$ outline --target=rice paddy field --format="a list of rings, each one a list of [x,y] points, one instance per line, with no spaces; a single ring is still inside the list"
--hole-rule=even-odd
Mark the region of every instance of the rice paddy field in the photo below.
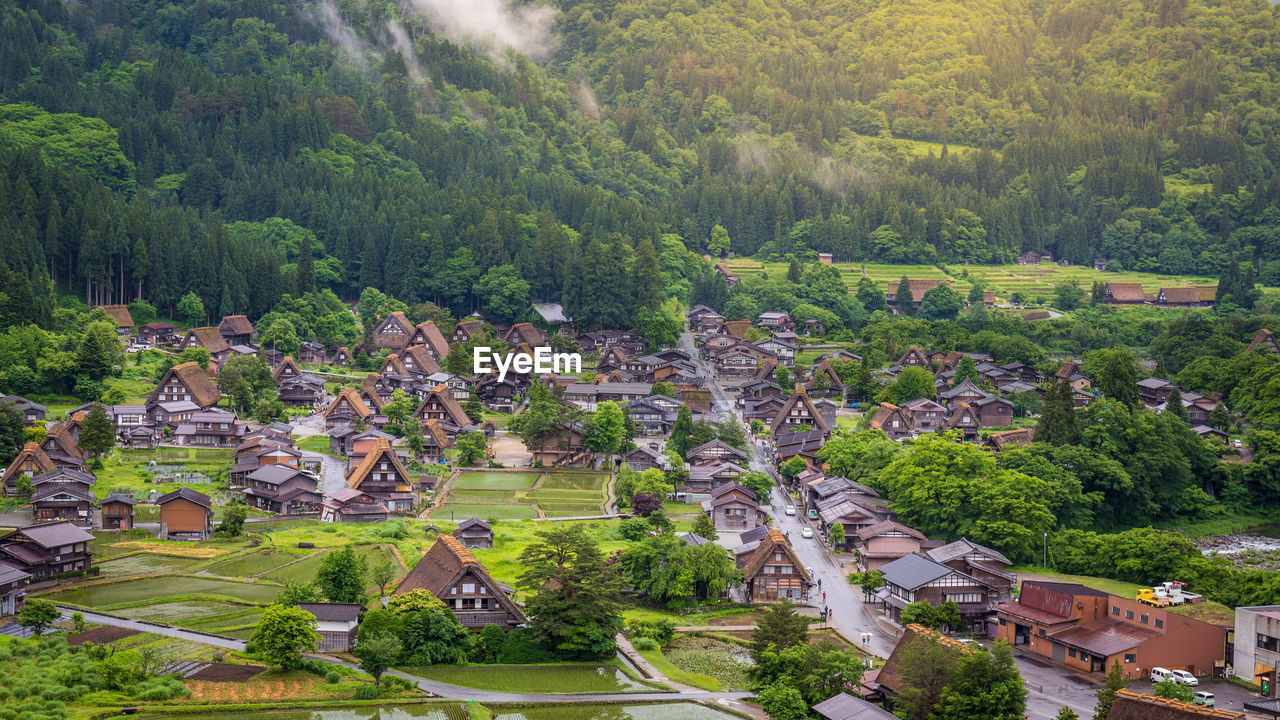
[[[494,709],[493,720],[616,720],[621,717],[630,720],[727,720],[738,716],[729,714],[704,705],[684,702],[675,703],[630,705],[551,705],[537,706],[515,710]]]
[[[617,665],[527,665],[523,666],[480,666],[452,667],[438,666],[407,669],[409,673],[433,680],[475,689],[514,692],[564,694],[589,693],[652,692],[655,688],[630,676]]]
[[[108,609],[118,605],[143,603],[181,596],[202,595],[255,604],[266,604],[272,602],[280,590],[277,585],[258,584],[195,576],[161,576],[83,586],[42,595],[44,599],[91,608]]]
[[[303,556],[295,562],[281,566],[260,576],[263,579],[281,583],[290,582],[303,582],[313,579],[325,555],[333,550],[326,550]],[[382,562],[394,560],[390,550],[380,545],[354,547],[355,552],[365,558],[370,569]],[[371,580],[366,578],[366,590],[376,587]]]
[[[869,263],[840,262],[834,265],[840,269],[847,286],[854,289],[864,273],[883,289],[887,283],[899,281],[904,275],[910,278],[952,278],[952,288],[966,294],[972,285],[971,277],[981,279],[988,289],[995,291],[998,299],[1007,300],[1015,292],[1020,292],[1029,302],[1042,295],[1048,298],[1057,284],[1074,280],[1086,291],[1096,282],[1141,282],[1146,292],[1156,292],[1160,287],[1200,285],[1216,285],[1218,279],[1210,277],[1134,272],[1101,272],[1085,266],[1061,266],[1048,262],[1032,265],[1002,265],[998,266],[958,265],[947,266],[947,273],[935,265],[896,265]],[[786,263],[765,263],[749,258],[735,258],[726,262],[737,275],[747,277],[764,271],[771,277],[784,277],[788,267]]]
[[[101,578],[114,578],[156,573],[181,574],[202,562],[199,558],[190,558],[142,552],[96,563]]]
[[[586,472],[564,472],[520,473],[463,471],[442,489],[443,503],[430,512],[429,518],[457,522],[473,517],[488,520],[519,520],[601,515],[605,513],[607,474]]]
[[[217,713],[220,720],[371,720],[385,718],[399,720],[467,720],[473,716],[462,704],[442,704],[400,705],[389,704],[379,706],[365,705],[358,708],[328,709],[257,710],[250,712]],[[192,717],[188,716],[166,716],[171,717]],[[659,720],[657,717],[646,720]]]
[[[250,578],[265,574],[285,564],[301,560],[310,553],[303,551],[277,551],[268,549],[224,560],[204,568],[201,572],[205,574],[227,577],[239,577]]]

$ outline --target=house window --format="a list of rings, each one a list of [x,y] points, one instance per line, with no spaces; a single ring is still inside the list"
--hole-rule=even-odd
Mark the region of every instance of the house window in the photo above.
[[[1125,612],[1125,618],[1131,620],[1134,618],[1134,612],[1130,609],[1126,609]]]
[[[475,594],[475,583],[463,583],[462,588],[462,592],[465,594]]]
[[[1042,638],[1046,637],[1046,633],[1045,629],[1042,628],[1038,630],[1038,636]]]
[[[1123,660],[1125,664],[1132,664],[1136,662],[1136,654],[1132,653],[1128,653],[1124,655]]]
[[[1088,653],[1084,651],[1080,651],[1080,658],[1082,661],[1086,661],[1086,662],[1090,660],[1090,657]]]
[[[1275,652],[1280,649],[1280,640],[1274,637],[1259,633],[1257,636],[1257,648]]]
[[[1120,608],[1117,606],[1112,606],[1111,609],[1111,614],[1114,616],[1119,616],[1120,612]]]
[[[1139,618],[1140,623],[1144,624],[1148,624],[1149,617],[1147,613],[1142,613]]]
[[[1075,649],[1073,648],[1069,648],[1068,651],[1068,656],[1071,658],[1075,658],[1077,657],[1077,653]]]
[[[1164,628],[1164,620],[1159,618],[1154,619],[1154,624],[1156,628]]]

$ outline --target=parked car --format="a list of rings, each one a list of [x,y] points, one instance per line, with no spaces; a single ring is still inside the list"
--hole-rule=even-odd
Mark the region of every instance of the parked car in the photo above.
[[[816,509],[810,509],[808,512],[808,518],[812,520],[818,518],[818,513]]]
[[[1208,707],[1215,707],[1215,698],[1213,693],[1204,691],[1198,691],[1193,694],[1193,704]]]
[[[1188,686],[1198,686],[1198,680],[1195,676],[1188,672],[1183,670],[1173,670],[1169,673],[1175,681]]]
[[[802,538],[806,538],[807,539],[812,538],[814,534],[811,528],[807,527],[802,527],[801,534]]]
[[[1159,683],[1171,677],[1171,671],[1165,668],[1156,666],[1152,668],[1150,678],[1153,683]]]
[[[785,514],[789,516],[795,516],[797,511],[795,505],[787,505],[784,509]]]

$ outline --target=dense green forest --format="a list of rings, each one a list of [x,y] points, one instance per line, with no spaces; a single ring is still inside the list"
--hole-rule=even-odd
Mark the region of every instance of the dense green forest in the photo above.
[[[1280,68],[1275,8],[1264,0],[1025,0],[961,2],[563,0],[554,8],[493,3],[497,26],[471,29],[463,19],[431,15],[431,3],[376,1],[4,0],[0,13],[0,269],[4,274],[3,322],[50,321],[55,290],[100,303],[145,299],[167,314],[189,289],[198,293],[210,317],[239,311],[260,317],[286,295],[326,288],[349,300],[371,286],[409,303],[432,301],[460,312],[536,299],[563,300],[572,314],[601,326],[626,322],[672,293],[686,300],[707,266],[695,256],[707,251],[909,262],[1007,262],[1023,251],[1048,251],[1078,264],[1104,255],[1122,269],[1217,275],[1234,255],[1269,283],[1280,283],[1280,245],[1277,241]]]

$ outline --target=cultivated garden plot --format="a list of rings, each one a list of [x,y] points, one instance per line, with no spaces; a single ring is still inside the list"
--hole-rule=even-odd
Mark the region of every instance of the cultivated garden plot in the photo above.
[[[479,666],[457,667],[434,666],[408,669],[409,673],[433,680],[476,689],[509,692],[563,694],[586,693],[652,692],[657,688],[633,677],[616,665],[528,665],[524,666]]]
[[[374,720],[378,718],[394,718],[398,720],[466,720],[471,717],[467,709],[459,704],[433,704],[429,705],[384,705],[377,708],[357,709],[315,709],[271,710],[236,713],[219,713],[220,720]],[[221,683],[228,688],[214,688],[210,690],[221,691],[228,696],[229,701],[237,683]],[[726,716],[717,715],[720,720]]]
[[[463,471],[445,485],[439,506],[430,511],[428,517],[456,522],[472,517],[488,520],[550,518],[599,515],[605,513],[607,473],[575,472],[516,473]]]

